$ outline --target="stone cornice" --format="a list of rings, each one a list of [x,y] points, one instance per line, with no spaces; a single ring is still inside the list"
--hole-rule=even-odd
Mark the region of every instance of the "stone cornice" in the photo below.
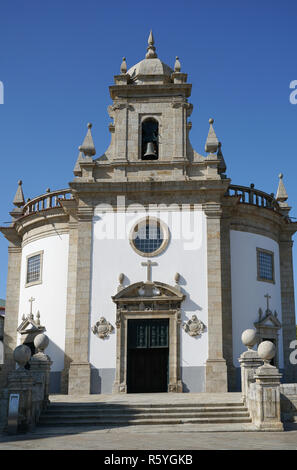
[[[177,84],[169,83],[167,84],[160,84],[134,85],[113,85],[109,87],[110,95],[112,99],[121,98],[125,98],[137,96],[152,96],[157,95],[161,97],[167,95],[174,96],[174,94],[180,94],[182,91],[188,98],[191,94],[192,85],[188,83]]]
[[[204,180],[181,180],[175,181],[171,180],[163,181],[140,181],[114,182],[98,181],[93,183],[89,182],[83,182],[73,181],[69,183],[70,187],[78,194],[88,193],[94,195],[97,193],[115,193],[119,194],[153,192],[160,194],[168,191],[181,192],[191,192],[204,191],[217,192],[221,194],[224,194],[229,183],[229,180],[216,180],[212,179]]]
[[[15,228],[15,224],[14,226],[8,227],[0,227],[0,231],[5,237],[12,245],[12,247],[17,247],[21,246],[21,238],[18,234],[16,229]]]

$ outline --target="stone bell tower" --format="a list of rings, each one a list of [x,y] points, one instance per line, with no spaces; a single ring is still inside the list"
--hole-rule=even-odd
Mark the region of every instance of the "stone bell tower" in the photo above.
[[[75,170],[76,180],[92,181],[96,180],[137,181],[184,180],[188,177],[196,179],[221,179],[222,159],[216,153],[219,147],[219,143],[212,127],[213,120],[210,120],[210,131],[207,142],[206,151],[210,153],[206,159],[192,149],[189,139],[189,132],[193,124],[188,121],[193,108],[192,104],[188,102],[191,92],[192,85],[187,82],[187,74],[181,72],[181,66],[178,56],[175,61],[174,70],[160,60],[157,55],[152,31],[148,39],[148,46],[145,58],[127,71],[126,57],[124,57],[120,69],[122,74],[114,76],[115,84],[109,88],[113,104],[108,107],[108,112],[113,121],[109,126],[112,138],[110,145],[106,152],[94,161],[85,152],[85,157],[80,153]]]

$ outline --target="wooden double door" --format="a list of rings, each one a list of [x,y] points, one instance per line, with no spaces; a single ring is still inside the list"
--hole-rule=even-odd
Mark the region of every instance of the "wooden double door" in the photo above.
[[[127,393],[155,393],[168,391],[168,376],[169,354],[169,319],[132,319],[128,319],[127,356]]]

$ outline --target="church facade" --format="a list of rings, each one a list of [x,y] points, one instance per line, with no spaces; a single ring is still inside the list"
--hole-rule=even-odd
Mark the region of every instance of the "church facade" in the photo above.
[[[0,229],[9,242],[9,258],[4,339],[4,366],[0,373],[3,386],[8,373],[14,366],[12,352],[18,343],[28,344],[34,353],[33,336],[45,330],[50,342],[47,352],[53,362],[51,376],[51,392],[74,394],[168,392],[223,392],[236,390],[239,366],[238,359],[243,350],[241,334],[246,328],[257,328],[259,342],[265,339],[273,341],[277,349],[275,363],[283,373],[286,382],[296,381],[296,367],[290,363],[290,342],[295,339],[294,291],[292,259],[292,237],[297,229],[297,224],[290,219],[286,192],[281,174],[276,196],[248,187],[232,185],[226,173],[226,164],[211,119],[203,157],[192,148],[189,137],[192,124],[189,120],[193,107],[189,100],[191,87],[177,57],[173,69],[158,59],[151,32],[145,58],[128,70],[125,58],[109,89],[112,103],[109,107],[111,142],[104,154],[96,155],[90,123],[74,168],[74,177],[67,189],[47,193],[25,202],[21,181],[14,199],[11,225]]]

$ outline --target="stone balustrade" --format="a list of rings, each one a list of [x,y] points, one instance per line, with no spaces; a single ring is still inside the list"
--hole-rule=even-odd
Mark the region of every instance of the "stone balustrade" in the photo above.
[[[56,208],[61,206],[59,201],[63,200],[72,199],[73,195],[71,189],[65,189],[61,190],[48,192],[47,193],[30,200],[28,200],[23,209],[23,215],[27,215],[50,209]]]
[[[255,189],[253,184],[251,184],[250,187],[241,186],[237,185],[229,185],[228,189],[225,196],[239,196],[239,203],[249,204],[274,210],[279,211],[279,205],[275,198],[273,192],[272,194],[268,194],[262,191]]]

